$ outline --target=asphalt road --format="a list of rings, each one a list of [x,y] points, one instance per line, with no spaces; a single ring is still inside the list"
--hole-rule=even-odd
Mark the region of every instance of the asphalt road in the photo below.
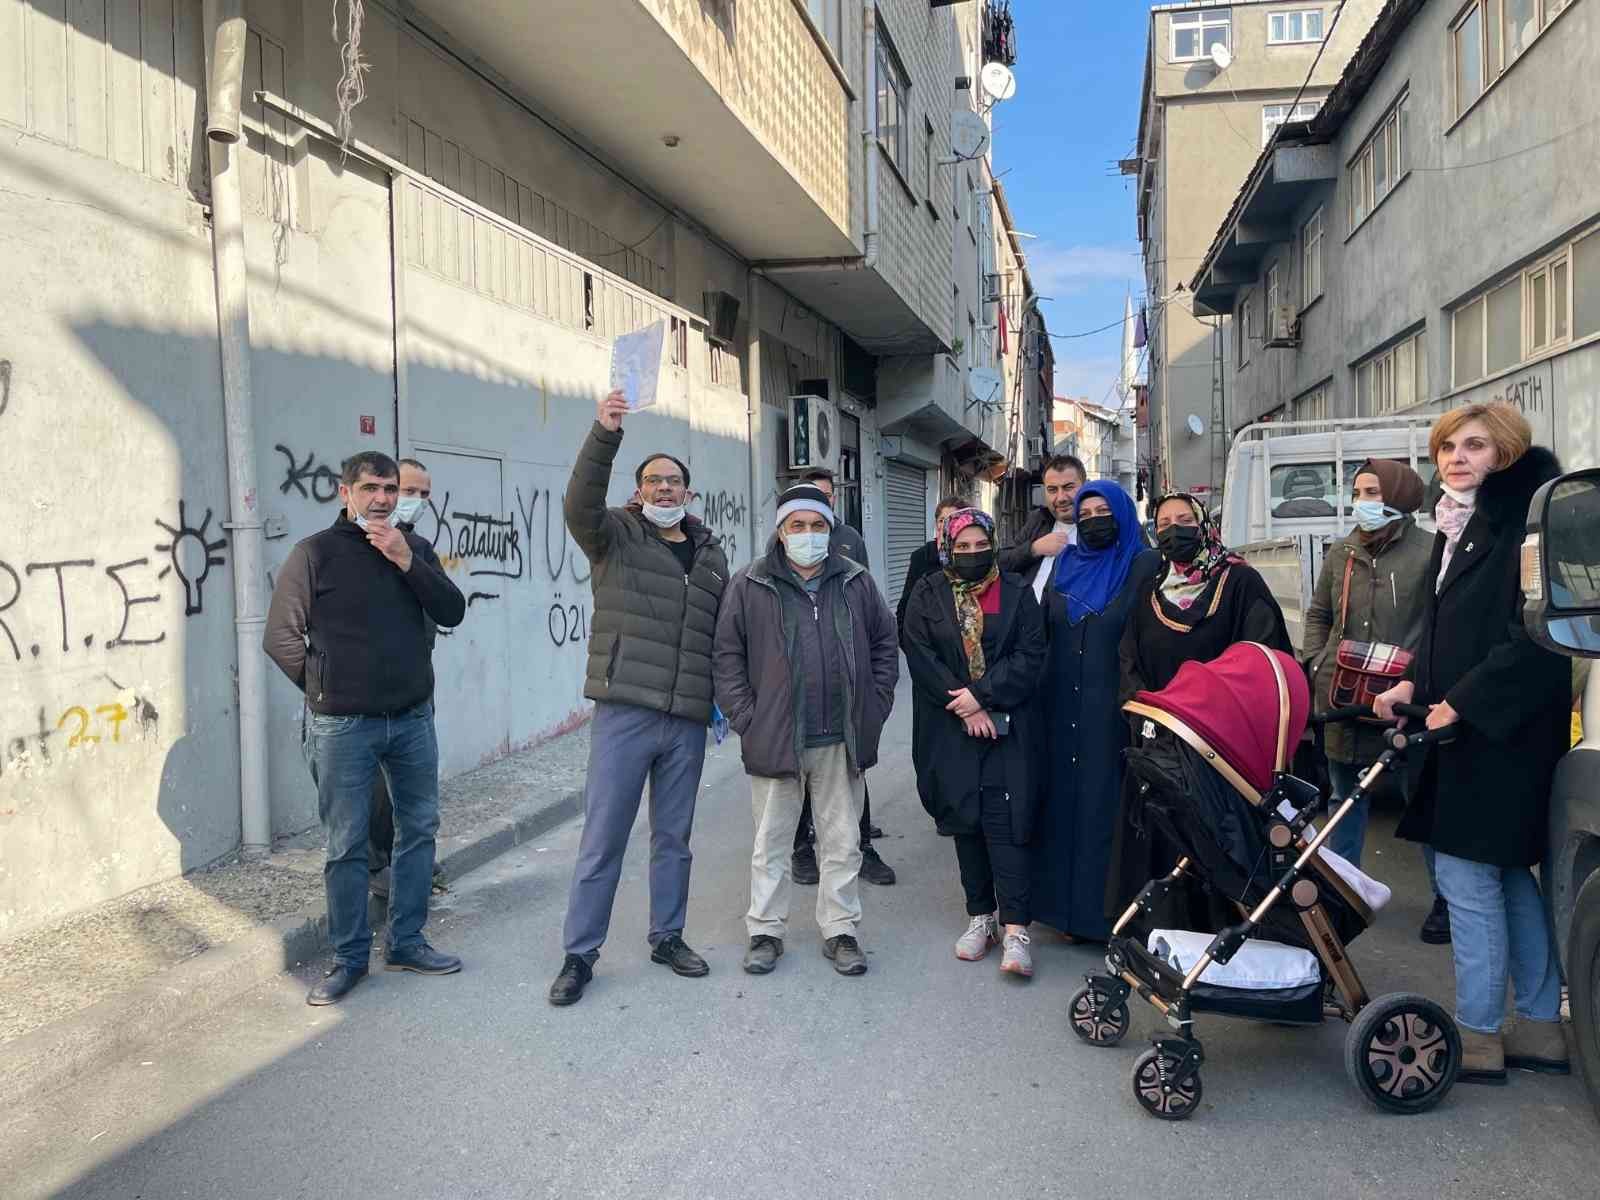
[[[871,790],[899,886],[865,890],[868,976],[841,979],[821,956],[809,889],[800,889],[786,954],[771,977],[740,972],[752,826],[747,788],[732,741],[710,760],[695,833],[697,854],[688,938],[713,964],[710,977],[685,981],[647,960],[644,822],[636,829],[607,950],[585,1000],[569,1010],[549,1007],[543,994],[560,961],[560,930],[577,821],[461,880],[435,913],[432,940],[467,958],[464,974],[436,979],[376,972],[341,1007],[313,1011],[302,1000],[315,968],[262,987],[239,1004],[22,1112],[0,1114],[0,1195],[137,1198],[434,1197],[899,1197],[1180,1195],[1199,1198],[1594,1197],[1600,1173],[1600,1133],[1577,1080],[1516,1074],[1507,1088],[1459,1087],[1436,1112],[1406,1119],[1370,1110],[1343,1077],[1341,1023],[1303,1031],[1210,1019],[1200,1027],[1208,1051],[1203,1109],[1184,1125],[1148,1118],[1130,1093],[1131,1065],[1157,1024],[1139,1007],[1127,1042],[1111,1051],[1080,1045],[1063,1019],[1067,1000],[1097,956],[1039,932],[1031,984],[999,976],[997,959],[961,964],[951,948],[965,921],[953,853],[916,804],[906,752],[909,725],[905,689]],[[1396,900],[1352,951],[1371,991],[1418,990],[1450,1000],[1449,952],[1414,940],[1427,898],[1414,848],[1390,841],[1380,819],[1370,868],[1397,888]]]

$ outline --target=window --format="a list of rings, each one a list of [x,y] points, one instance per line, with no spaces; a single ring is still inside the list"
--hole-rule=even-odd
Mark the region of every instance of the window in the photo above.
[[[1230,12],[1225,11],[1174,13],[1171,18],[1171,60],[1175,62],[1198,60],[1209,56],[1214,47],[1230,45]]]
[[[975,316],[969,311],[968,316],[969,334],[966,348],[969,369],[981,366],[981,361],[978,348],[977,327]]]
[[[1279,308],[1282,301],[1281,274],[1280,264],[1276,263],[1266,273],[1266,301],[1264,313],[1264,321],[1268,336],[1276,336],[1277,332],[1276,326]]]
[[[925,124],[923,154],[923,193],[927,203],[937,219],[938,213],[933,194],[934,164],[934,129],[931,121],[925,116]]]
[[[965,196],[965,221],[968,231],[976,238],[976,187],[974,179],[971,173],[967,172],[965,176],[966,189]]]
[[[1305,101],[1293,106],[1286,104],[1271,104],[1263,106],[1262,115],[1262,125],[1263,147],[1269,143],[1278,127],[1291,121],[1298,122],[1309,120],[1315,116],[1320,106],[1319,101]]]
[[[1409,108],[1409,96],[1405,94],[1385,116],[1348,165],[1348,204],[1349,226],[1352,232],[1374,211],[1377,206],[1405,175]]]
[[[1302,288],[1301,307],[1305,307],[1323,294],[1323,248],[1324,226],[1323,210],[1319,208],[1306,223],[1302,231]]]
[[[1600,229],[1593,229],[1457,308],[1452,315],[1452,387],[1462,388],[1585,337],[1600,334]]]
[[[1324,12],[1318,9],[1273,13],[1269,15],[1268,44],[1316,43],[1322,41],[1324,34]]]
[[[1357,368],[1357,401],[1359,415],[1367,417],[1378,416],[1404,409],[1427,399],[1425,349],[1423,334],[1419,333],[1368,360]]]
[[[1454,112],[1458,117],[1525,53],[1533,41],[1568,4],[1571,0],[1473,0],[1450,27]]]
[[[1234,317],[1236,350],[1236,367],[1241,370],[1249,361],[1252,294],[1248,291],[1242,294]]]
[[[1451,31],[1454,64],[1455,112],[1459,115],[1471,105],[1484,90],[1483,23],[1482,0],[1477,0],[1459,19]]]
[[[909,178],[909,111],[907,101],[910,84],[906,73],[880,25],[877,44],[878,104],[878,136],[880,144],[903,176]]]
[[[1290,409],[1289,420],[1297,422],[1322,421],[1329,419],[1329,390],[1326,383],[1315,388],[1293,401]]]
[[[670,357],[671,365],[678,367],[688,366],[688,322],[676,317],[670,317]]]
[[[842,20],[841,22],[842,0],[807,0],[807,9],[814,27],[822,36],[837,57],[841,57],[842,45],[841,40]]]

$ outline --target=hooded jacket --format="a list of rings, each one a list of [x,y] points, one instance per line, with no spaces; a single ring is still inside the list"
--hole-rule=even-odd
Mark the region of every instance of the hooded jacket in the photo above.
[[[1434,747],[1423,761],[1419,784],[1397,830],[1400,836],[1427,843],[1439,851],[1476,862],[1508,867],[1538,864],[1545,852],[1550,787],[1556,764],[1567,748],[1570,734],[1571,670],[1566,659],[1533,643],[1523,626],[1519,555],[1530,501],[1536,490],[1561,472],[1550,451],[1536,446],[1510,467],[1490,474],[1480,486],[1474,511],[1435,595],[1445,537],[1437,534],[1423,585],[1426,596],[1423,630],[1410,676],[1416,684],[1415,703],[1425,705],[1447,700],[1461,717],[1454,741]]]
[[[793,586],[777,576],[785,568],[782,542],[774,538],[766,553],[736,574],[727,591],[716,629],[715,670],[717,700],[731,726],[740,736],[744,767],[750,776],[799,778],[803,749],[804,680],[792,667],[800,660],[793,606],[784,606],[779,588]],[[834,615],[833,629],[824,631],[839,640],[845,669],[846,691],[844,743],[851,768],[860,773],[876,764],[883,725],[892,709],[899,668],[895,620],[870,574],[860,563],[831,552],[822,567],[823,589],[837,589],[829,609]]]
[[[594,701],[630,704],[705,724],[710,722],[713,701],[712,652],[718,610],[730,573],[719,543],[700,520],[686,515],[681,526],[694,548],[691,571],[686,575],[676,554],[639,510],[606,507],[606,495],[623,432],[608,430],[596,422],[577,457],[563,503],[567,527],[591,564],[594,606],[583,696]]]

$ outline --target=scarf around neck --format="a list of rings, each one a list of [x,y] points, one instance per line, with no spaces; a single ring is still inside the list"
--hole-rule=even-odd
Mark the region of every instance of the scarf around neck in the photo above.
[[[1217,522],[1198,499],[1186,493],[1173,493],[1159,498],[1149,510],[1154,513],[1166,502],[1177,499],[1187,502],[1195,516],[1201,532],[1201,548],[1190,562],[1181,564],[1164,560],[1157,591],[1160,601],[1176,610],[1186,625],[1196,624],[1203,616],[1203,606],[1199,603],[1230,566],[1241,560],[1228,552],[1222,541]]]
[[[970,583],[962,580],[953,567],[952,556],[956,537],[965,529],[975,525],[984,530],[993,545],[995,525],[992,517],[978,509],[964,509],[950,515],[939,532],[939,553],[945,576],[952,588],[959,631],[972,680],[979,680],[987,670],[982,644],[984,621],[981,597],[999,578],[998,563],[994,564],[982,579]]]
[[[1434,517],[1437,528],[1446,538],[1435,588],[1437,593],[1448,570],[1463,532],[1475,513],[1477,492],[1463,493],[1450,489],[1438,502],[1434,511]],[[1465,502],[1457,497],[1466,497]]]

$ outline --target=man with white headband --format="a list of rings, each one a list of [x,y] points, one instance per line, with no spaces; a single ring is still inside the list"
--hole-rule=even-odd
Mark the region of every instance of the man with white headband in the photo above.
[[[751,779],[756,830],[747,929],[751,938],[743,969],[752,974],[771,973],[783,952],[789,904],[791,843],[807,785],[810,789],[820,862],[816,917],[824,939],[822,951],[841,975],[865,974],[868,964],[856,936],[861,915],[858,882],[862,859],[858,829],[864,797],[863,772],[876,763],[882,727],[891,710],[899,670],[895,620],[873,578],[862,565],[828,548],[835,514],[824,492],[804,483],[779,495],[776,534],[766,553],[735,575],[727,590],[717,626],[713,668],[719,705],[740,737],[744,766]]]

